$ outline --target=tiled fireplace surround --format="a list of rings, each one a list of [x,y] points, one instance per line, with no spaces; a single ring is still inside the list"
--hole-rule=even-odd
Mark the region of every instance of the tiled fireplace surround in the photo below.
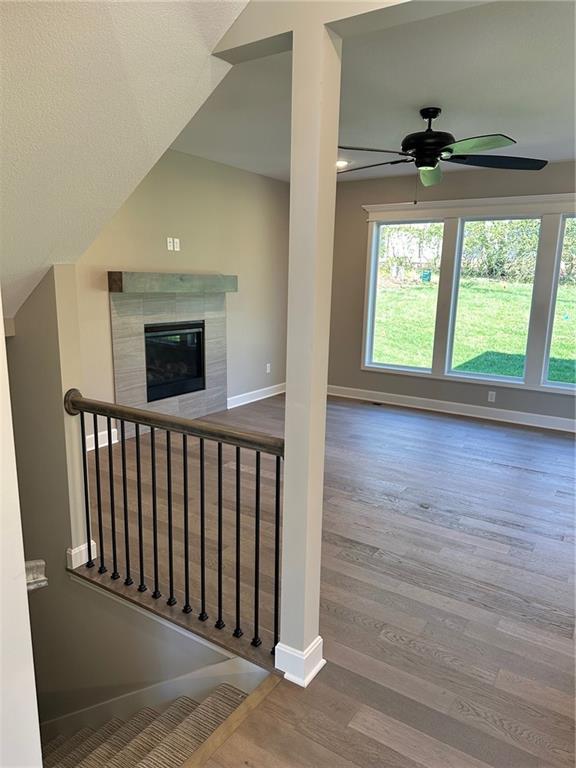
[[[176,275],[145,273],[109,273],[110,303],[115,391],[116,403],[193,419],[221,410],[225,410],[227,406],[226,319],[226,292],[237,290],[235,277],[216,275]],[[147,402],[145,347],[144,326],[150,324],[174,323],[204,320],[205,372],[206,386],[204,390],[184,394],[152,402]],[[118,290],[118,281],[111,277],[120,274],[124,277]]]

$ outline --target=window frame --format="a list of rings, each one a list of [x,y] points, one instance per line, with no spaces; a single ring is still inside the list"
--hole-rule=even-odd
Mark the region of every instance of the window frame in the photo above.
[[[560,271],[567,219],[573,218],[576,219],[576,212],[571,213],[562,213],[553,267],[553,281],[548,312],[545,340],[545,344],[544,363],[540,383],[543,388],[547,390],[552,388],[570,392],[574,391],[575,385],[568,382],[561,382],[548,379],[550,363],[550,356],[554,326],[555,313],[560,274]]]
[[[433,342],[432,360],[430,367],[418,366],[404,366],[396,364],[375,362],[372,358],[373,354],[375,317],[378,288],[378,266],[380,238],[380,227],[390,224],[398,225],[407,224],[426,224],[439,223],[443,224],[442,251],[444,246],[445,222],[441,219],[437,218],[433,220],[419,220],[384,222],[375,222],[369,241],[369,255],[365,293],[365,318],[363,330],[363,338],[364,362],[369,369],[383,369],[403,372],[432,374],[434,361],[434,350],[436,334],[436,323],[440,293],[440,287],[438,288],[434,320],[435,328]]]
[[[576,194],[554,194],[549,195],[497,198],[474,199],[362,206],[368,215],[368,236],[362,342],[360,368],[365,371],[428,378],[461,383],[480,384],[567,394],[573,394],[576,388],[574,384],[548,381],[547,375],[565,219],[576,214]],[[527,334],[526,356],[523,378],[494,376],[486,374],[455,372],[451,370],[464,222],[471,220],[517,219],[536,218],[541,219]],[[381,224],[430,223],[444,223],[432,364],[431,368],[418,368],[372,362],[377,281],[379,234]]]
[[[459,219],[460,235],[457,249],[455,254],[454,283],[451,299],[452,309],[448,349],[445,372],[446,376],[452,378],[456,376],[467,380],[509,383],[525,383],[526,377],[531,315],[533,311],[536,276],[536,264],[538,260],[540,238],[542,227],[542,216],[522,216],[518,215],[512,216],[499,215],[497,216],[467,216]],[[519,221],[521,220],[538,220],[539,224],[538,243],[535,258],[535,263],[530,300],[530,306],[526,331],[526,349],[523,375],[519,377],[496,375],[459,371],[453,368],[453,357],[457,315],[460,290],[461,266],[465,232],[465,226],[468,222],[489,221]]]

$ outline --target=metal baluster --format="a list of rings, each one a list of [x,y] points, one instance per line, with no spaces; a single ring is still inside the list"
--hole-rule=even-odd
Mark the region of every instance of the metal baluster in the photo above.
[[[128,488],[127,477],[126,446],[125,423],[122,419],[120,423],[121,437],[121,451],[122,471],[123,493],[124,529],[125,554],[126,572],[126,577],[124,583],[127,587],[134,583],[131,577],[130,556],[129,518],[128,505]]]
[[[113,570],[111,578],[115,580],[119,579],[120,575],[118,571],[117,555],[116,534],[115,505],[114,472],[112,434],[111,417],[107,417],[108,453],[109,483],[110,506],[111,524],[112,556],[113,562]]]
[[[136,423],[135,428],[136,458],[137,493],[138,538],[139,556],[139,564],[140,582],[138,588],[138,592],[144,592],[148,589],[145,583],[144,566],[144,553],[143,530],[142,488],[141,477],[141,457],[140,434],[140,425]]]
[[[83,477],[84,497],[85,511],[86,533],[86,538],[88,554],[88,559],[84,567],[90,568],[94,567],[94,563],[92,555],[92,539],[90,513],[90,509],[89,488],[86,443],[85,418],[83,413],[80,413],[81,437],[82,462],[83,468]]]
[[[166,433],[166,468],[167,490],[168,520],[168,550],[169,572],[169,597],[167,601],[167,605],[172,606],[176,604],[176,599],[174,595],[173,548],[173,521],[172,498],[172,482],[171,459],[171,435],[168,430]]]
[[[104,543],[102,512],[101,482],[100,473],[99,441],[98,436],[98,417],[94,413],[93,420],[94,452],[95,456],[96,491],[97,497],[98,528],[99,538],[99,553],[100,565],[98,569],[98,573],[102,574],[108,571],[105,566]]]
[[[204,439],[200,437],[200,567],[201,571],[200,575],[201,587],[201,609],[198,618],[202,621],[208,620],[208,615],[206,611],[206,590],[205,569],[206,565],[205,550],[205,459],[205,452]]]
[[[157,505],[157,492],[156,461],[155,428],[151,427],[150,432],[151,460],[152,501],[153,535],[153,560],[154,582],[154,589],[152,596],[155,600],[162,596],[159,590],[158,563],[158,528]]]
[[[191,613],[192,609],[190,602],[189,563],[189,511],[188,472],[187,435],[183,433],[182,438],[183,462],[183,519],[184,541],[184,578],[185,602],[182,611],[185,613]]]
[[[254,562],[255,571],[254,578],[254,635],[251,644],[256,647],[260,646],[262,641],[259,635],[259,579],[260,557],[260,472],[261,456],[260,451],[256,451],[255,508],[255,539]]]
[[[223,468],[222,453],[223,449],[220,441],[217,447],[217,503],[218,507],[217,516],[218,561],[218,572],[217,576],[218,594],[218,617],[215,626],[218,630],[224,628],[225,624],[222,617],[223,603],[223,577],[222,573],[223,567],[223,505],[222,478]]]
[[[236,447],[236,625],[233,634],[233,636],[238,638],[242,636],[243,632],[240,625],[240,613],[241,591],[240,586],[241,564],[241,468],[241,451],[240,447]]]
[[[274,554],[274,634],[273,647],[270,653],[275,654],[275,648],[279,641],[279,613],[280,591],[280,525],[281,491],[281,457],[277,455],[276,460],[275,493],[275,531]]]

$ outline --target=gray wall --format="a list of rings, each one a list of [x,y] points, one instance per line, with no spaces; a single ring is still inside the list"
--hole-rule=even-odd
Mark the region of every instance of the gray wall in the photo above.
[[[361,205],[413,201],[415,189],[414,175],[400,177],[343,183],[338,184],[333,277],[329,380],[331,385],[477,405],[487,405],[487,389],[497,390],[497,408],[570,418],[574,415],[573,397],[569,395],[537,392],[494,384],[452,382],[423,377],[361,370],[362,340],[368,229],[366,213]],[[492,171],[459,171],[447,173],[439,186],[418,190],[418,201],[445,200],[575,192],[575,163],[556,163],[537,173],[527,173]]]
[[[48,587],[29,595],[37,687],[41,720],[50,719],[148,685],[184,674],[225,659],[221,654],[84,586],[72,581],[66,571],[65,551],[71,542],[71,512],[68,493],[69,467],[66,454],[65,419],[62,397],[73,373],[77,325],[74,296],[74,266],[62,265],[51,269],[25,302],[16,316],[17,335],[7,340],[7,346],[25,555],[27,559],[42,558],[47,562]]]
[[[82,377],[86,396],[113,401],[114,395],[107,270],[218,272],[238,275],[238,293],[227,296],[228,397],[285,382],[285,370],[289,189],[285,183],[178,152],[168,150],[76,264],[81,339]],[[181,252],[167,252],[166,236],[178,236],[181,240]],[[271,365],[271,375],[265,374],[268,361]]]

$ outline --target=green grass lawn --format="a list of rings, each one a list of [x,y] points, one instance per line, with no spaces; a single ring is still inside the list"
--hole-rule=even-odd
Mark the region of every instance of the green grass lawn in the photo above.
[[[530,284],[497,282],[481,279],[463,279],[459,289],[453,358],[453,369],[457,371],[502,376],[523,377],[524,362],[532,289]],[[380,286],[376,310],[373,360],[385,364],[431,368],[437,293],[437,284],[409,284],[402,286]],[[576,383],[576,285],[559,285],[548,377],[551,381]]]

